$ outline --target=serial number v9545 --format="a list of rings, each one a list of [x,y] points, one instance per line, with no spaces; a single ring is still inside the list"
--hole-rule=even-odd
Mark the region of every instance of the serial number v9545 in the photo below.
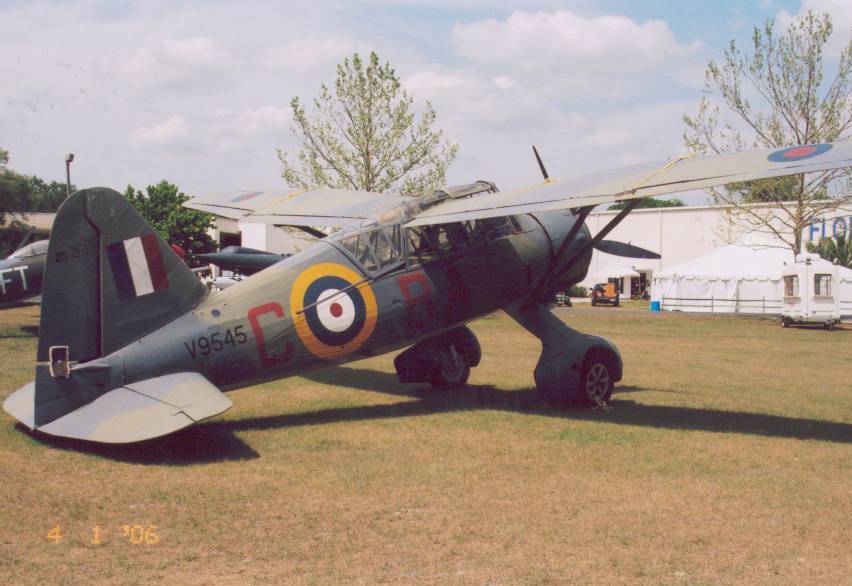
[[[221,331],[216,331],[206,336],[201,336],[184,343],[187,350],[194,360],[198,354],[206,356],[213,352],[218,352],[222,350],[227,346],[234,347],[239,344],[243,344],[247,342],[247,335],[243,332],[244,325],[238,325],[233,328],[229,328],[223,332]]]

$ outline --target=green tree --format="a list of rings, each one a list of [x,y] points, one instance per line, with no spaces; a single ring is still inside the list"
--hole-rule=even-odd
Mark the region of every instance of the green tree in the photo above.
[[[216,244],[206,231],[214,225],[214,217],[207,213],[186,208],[180,204],[191,198],[179,190],[177,186],[164,180],[155,185],[147,186],[145,194],[128,185],[125,191],[125,196],[148,223],[170,244],[179,246],[189,254],[198,254],[216,251]],[[190,257],[186,260],[192,267],[200,264]]]
[[[684,206],[684,202],[678,198],[664,199],[649,197],[640,200],[640,201],[636,208],[653,208],[676,207],[680,207]],[[606,209],[611,210],[617,210],[624,209],[628,205],[624,202],[613,204]]]
[[[852,268],[852,237],[848,233],[844,234],[840,234],[830,238],[823,238],[816,246],[812,243],[808,243],[808,250],[817,254],[824,259],[832,262],[836,262],[841,265],[848,268]]]
[[[33,212],[56,212],[67,196],[66,185],[64,182],[51,181],[47,182],[36,176],[29,177],[30,189],[29,203],[26,211]],[[69,190],[73,193],[76,189],[72,183]]]
[[[54,212],[65,198],[65,183],[52,182],[48,183],[37,177],[24,175],[8,168],[9,152],[0,148],[0,258],[5,257],[24,243],[31,235],[31,228],[26,223],[28,212]],[[17,214],[7,222],[9,213]]]
[[[457,154],[458,146],[442,139],[442,131],[431,130],[437,115],[428,101],[419,117],[412,111],[413,99],[401,86],[399,79],[389,63],[380,64],[378,56],[372,52],[366,65],[357,52],[339,64],[333,91],[324,84],[313,102],[315,112],[309,115],[297,96],[291,102],[293,117],[292,131],[303,143],[292,163],[286,151],[279,149],[278,154],[283,166],[282,176],[288,184],[305,188],[328,187],[408,194],[418,194],[428,192],[444,184],[447,169]]]
[[[807,145],[849,139],[852,125],[852,39],[848,42],[838,58],[836,70],[825,76],[824,49],[833,29],[830,16],[808,13],[797,18],[783,33],[777,33],[773,19],[753,30],[751,53],[743,53],[733,40],[720,63],[710,62],[706,71],[705,89],[695,116],[684,116],[686,146],[694,153],[719,153],[754,148],[775,148],[790,145]],[[740,227],[772,233],[796,252],[800,251],[803,231],[814,219],[852,201],[848,191],[850,170],[846,169],[744,183],[711,191],[714,202],[728,206],[730,222]]]

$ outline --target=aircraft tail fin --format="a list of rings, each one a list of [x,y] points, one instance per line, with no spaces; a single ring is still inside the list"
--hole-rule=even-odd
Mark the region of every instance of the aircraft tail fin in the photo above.
[[[206,288],[120,193],[110,189],[96,188],[75,192],[62,204],[55,218],[45,261],[35,383],[18,390],[4,402],[4,409],[27,425],[57,435],[82,438],[117,437],[97,441],[130,441],[135,429],[141,430],[136,440],[167,433],[193,422],[173,410],[182,405],[163,400],[146,381],[135,383],[149,389],[143,392],[125,383],[123,367],[115,361],[98,360],[170,322],[192,309],[206,293]],[[221,393],[200,374],[191,391],[207,396]],[[166,394],[174,385],[186,389],[185,381],[179,383],[168,377],[158,377]],[[111,430],[101,434],[104,424]],[[124,433],[117,428],[128,425]]]
[[[134,209],[126,198],[112,189],[94,188],[76,192],[63,203],[55,218],[45,264],[38,355],[38,362],[48,362],[50,347],[68,347],[69,361],[86,362],[108,354],[172,321],[195,306],[207,291],[184,263]]]

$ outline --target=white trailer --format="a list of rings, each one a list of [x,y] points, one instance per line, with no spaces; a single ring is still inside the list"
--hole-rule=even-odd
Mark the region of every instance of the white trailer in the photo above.
[[[852,319],[852,270],[830,262],[814,254],[800,254],[793,263],[785,262],[782,272],[782,281],[783,293],[781,326],[785,327],[795,324],[808,324],[821,325],[827,329],[831,329],[842,319]]]

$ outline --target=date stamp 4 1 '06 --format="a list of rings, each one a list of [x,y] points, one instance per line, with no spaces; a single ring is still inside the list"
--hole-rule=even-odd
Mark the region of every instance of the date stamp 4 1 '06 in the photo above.
[[[132,545],[144,545],[148,546],[160,543],[161,538],[158,527],[153,524],[144,525],[138,524],[128,524],[120,527],[120,531],[99,525],[92,526],[89,538],[90,545],[101,545],[110,541],[110,538],[116,536]],[[60,525],[55,525],[46,534],[46,539],[56,545],[63,541],[67,537]]]

